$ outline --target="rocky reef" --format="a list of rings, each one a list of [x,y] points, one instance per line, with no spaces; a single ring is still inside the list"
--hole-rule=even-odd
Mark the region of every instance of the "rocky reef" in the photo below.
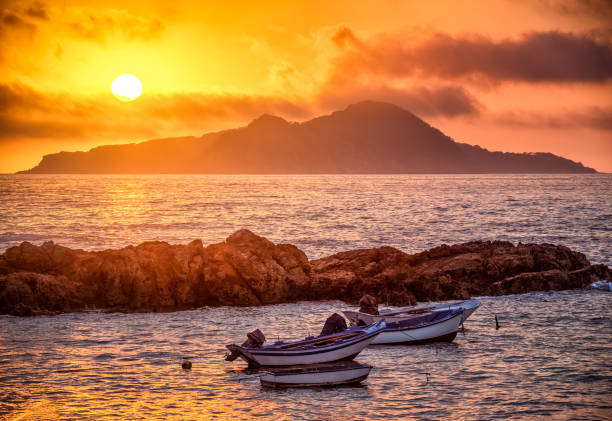
[[[391,247],[347,251],[310,262],[304,252],[289,244],[276,244],[247,230],[240,230],[228,237],[225,242],[204,247],[200,239],[185,245],[173,245],[163,242],[148,242],[116,250],[94,251],[74,250],[49,242],[36,246],[26,242],[8,249],[0,257],[0,313],[24,316],[96,309],[131,312],[166,311],[221,305],[251,306],[305,300],[338,299],[353,303],[366,293],[392,305],[408,305],[416,301],[464,299],[474,295],[499,295],[532,291],[580,288],[598,279],[612,280],[612,270],[605,265],[591,265],[584,255],[566,247],[547,244],[518,244],[496,241],[479,241],[450,246],[444,245],[421,253],[410,255]]]

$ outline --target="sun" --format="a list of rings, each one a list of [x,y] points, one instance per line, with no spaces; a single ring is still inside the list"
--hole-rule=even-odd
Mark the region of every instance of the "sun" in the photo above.
[[[118,76],[113,80],[111,90],[115,97],[122,101],[127,102],[132,101],[136,99],[141,95],[143,88],[142,84],[139,79],[135,76],[130,74],[123,74]]]

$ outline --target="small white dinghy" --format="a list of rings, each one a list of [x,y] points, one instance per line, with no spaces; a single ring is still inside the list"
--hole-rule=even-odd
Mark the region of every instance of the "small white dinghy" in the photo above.
[[[374,315],[357,311],[341,311],[349,321],[352,326],[371,324],[384,319],[387,323],[398,322],[413,318],[432,312],[438,312],[459,309],[463,310],[462,318],[460,323],[463,323],[481,304],[480,300],[475,299],[463,301],[437,304],[422,304],[417,306],[409,307],[397,310],[381,310],[379,315]]]
[[[366,379],[373,366],[352,361],[345,362],[341,362],[317,364],[282,368],[275,368],[267,371],[260,379],[262,386],[276,388],[299,387],[324,387],[354,384],[358,383]]]

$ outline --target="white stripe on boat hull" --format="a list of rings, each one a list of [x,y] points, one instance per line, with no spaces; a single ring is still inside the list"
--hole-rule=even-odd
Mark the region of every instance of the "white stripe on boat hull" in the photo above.
[[[285,355],[275,355],[273,351],[263,354],[251,353],[252,357],[259,364],[263,366],[287,366],[307,364],[312,364],[330,362],[343,360],[350,357],[358,354],[374,340],[377,336],[373,336],[362,341],[357,342],[348,346],[338,349],[305,355],[289,355],[291,351],[282,351]],[[303,352],[301,349],[299,352]]]
[[[267,386],[276,387],[319,386],[327,386],[343,384],[348,384],[366,379],[371,369],[370,365],[363,367],[345,370],[316,373],[306,373],[282,375],[276,375],[272,373],[267,374],[261,377],[261,383]]]
[[[442,322],[420,328],[408,328],[404,330],[392,331],[384,331],[377,336],[375,338],[371,343],[374,344],[390,344],[416,342],[427,341],[437,338],[447,336],[457,332],[459,328],[462,318],[462,314],[457,314],[456,316]]]

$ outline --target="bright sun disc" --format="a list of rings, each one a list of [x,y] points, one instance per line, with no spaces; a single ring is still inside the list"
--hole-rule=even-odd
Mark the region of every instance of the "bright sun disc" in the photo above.
[[[141,82],[136,76],[129,74],[123,74],[116,77],[112,83],[112,87],[111,90],[115,97],[122,101],[128,102],[134,100],[140,96],[142,92],[143,87]]]

